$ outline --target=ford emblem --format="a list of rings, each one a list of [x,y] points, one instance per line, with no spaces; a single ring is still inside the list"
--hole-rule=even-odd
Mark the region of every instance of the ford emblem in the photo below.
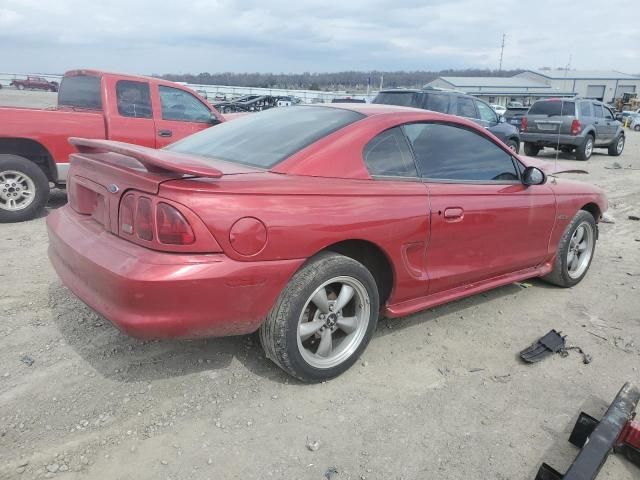
[[[115,184],[111,184],[108,188],[108,189],[110,192],[115,194],[116,193],[119,191],[119,187]]]

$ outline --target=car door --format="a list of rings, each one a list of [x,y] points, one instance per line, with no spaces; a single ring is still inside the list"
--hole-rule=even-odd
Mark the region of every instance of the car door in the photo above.
[[[613,112],[607,107],[603,105],[602,107],[603,109],[604,120],[606,127],[608,140],[612,141],[615,139],[618,129],[618,122],[615,120]]]
[[[414,123],[403,127],[414,152],[419,172],[428,188],[431,205],[431,232],[426,261],[430,281],[429,295],[537,266],[547,256],[549,239],[555,218],[555,196],[548,185],[524,186],[520,179],[522,164],[505,149],[483,134],[456,124],[442,123]]]
[[[194,95],[182,89],[161,85],[156,86],[157,103],[158,107],[155,112],[156,122],[156,146],[160,148],[220,122],[210,108],[201,101]]]
[[[594,102],[592,106],[594,113],[594,124],[596,131],[596,137],[595,144],[599,145],[609,143],[612,139],[609,133],[609,128],[605,119],[602,105]]]
[[[108,139],[132,143],[152,148],[156,148],[155,135],[155,126],[153,116],[153,107],[151,99],[149,82],[118,79],[110,77],[107,80],[107,92],[115,92],[115,101],[109,101],[105,106],[108,110],[106,116]]]

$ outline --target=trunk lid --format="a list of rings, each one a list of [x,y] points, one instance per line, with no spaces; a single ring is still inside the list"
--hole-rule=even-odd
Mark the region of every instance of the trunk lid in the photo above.
[[[108,231],[118,235],[118,213],[121,199],[128,191],[135,190],[151,197],[157,195],[161,183],[171,180],[206,177],[219,180],[223,175],[232,175],[256,172],[261,170],[227,162],[133,145],[112,141],[71,138],[70,141],[80,152],[71,156],[71,164],[67,187],[70,207],[80,214],[90,217]]]

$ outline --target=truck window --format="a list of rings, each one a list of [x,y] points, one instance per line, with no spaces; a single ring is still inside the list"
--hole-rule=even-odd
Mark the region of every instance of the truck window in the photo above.
[[[152,113],[149,84],[145,82],[122,80],[116,81],[116,92],[118,112],[121,116],[139,118],[152,118]]]
[[[422,108],[433,111],[438,112],[444,113],[448,113],[449,109],[449,96],[445,94],[426,93],[423,100],[422,104]]]
[[[478,118],[474,105],[473,101],[469,98],[465,97],[457,97],[457,115],[468,118]]]
[[[159,87],[162,115],[162,119],[167,120],[184,121],[188,122],[207,123],[211,122],[211,111],[204,105],[193,95],[183,90],[160,85]]]
[[[90,109],[102,109],[102,104],[100,82],[100,78],[94,76],[80,75],[63,77],[59,90],[58,97],[58,105]]]

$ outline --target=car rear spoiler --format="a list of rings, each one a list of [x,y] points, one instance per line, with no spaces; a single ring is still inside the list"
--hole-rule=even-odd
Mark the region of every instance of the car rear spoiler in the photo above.
[[[158,150],[146,147],[110,140],[100,140],[71,137],[68,141],[77,148],[80,153],[114,153],[123,155],[133,158],[142,164],[151,173],[177,173],[212,178],[219,178],[224,175],[221,171],[202,162],[196,157],[187,154],[175,153],[165,150]]]

